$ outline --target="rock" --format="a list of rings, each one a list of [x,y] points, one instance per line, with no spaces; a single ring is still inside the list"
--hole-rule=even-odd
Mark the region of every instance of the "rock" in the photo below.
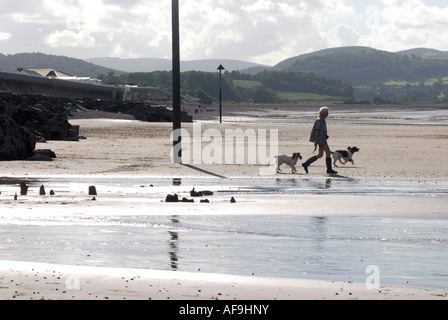
[[[236,201],[234,197],[231,197],[230,203],[236,203]]]
[[[195,197],[202,197],[202,193],[200,192],[195,191],[195,188],[193,188],[190,192],[190,196]]]
[[[211,202],[207,199],[202,199],[201,198],[200,203],[208,203]]]
[[[89,186],[89,195],[97,195],[97,191],[95,186]]]
[[[213,195],[213,192],[211,191],[206,190],[202,191],[195,191],[195,188],[194,188],[190,191],[190,195],[194,197],[201,197],[205,195]]]
[[[195,202],[194,199],[188,199],[184,197],[182,200],[182,202],[186,202],[193,203]]]
[[[37,149],[39,150],[34,150],[33,155],[25,160],[30,161],[52,161],[53,158],[57,158],[56,157],[55,153],[51,150],[47,149]]]
[[[165,106],[153,106],[147,103],[136,101],[115,102],[89,99],[84,99],[82,102],[83,107],[89,109],[108,112],[127,114],[132,115],[136,120],[150,122],[173,122],[173,112]],[[181,114],[181,122],[192,122],[193,120],[191,116],[186,112],[182,111]]]
[[[16,123],[10,116],[0,115],[0,160],[21,160],[26,159],[32,156],[38,137],[25,128]]]
[[[171,195],[170,194],[166,196],[165,202],[177,202],[179,201],[178,196],[177,194]]]
[[[71,139],[73,134],[76,134],[76,129],[73,128],[68,121],[67,110],[71,100],[69,99],[43,96],[38,94],[27,94],[17,95],[9,93],[0,93],[0,105],[3,105],[4,114],[11,117],[18,125],[26,128],[37,136],[42,138],[42,140],[60,140]]]

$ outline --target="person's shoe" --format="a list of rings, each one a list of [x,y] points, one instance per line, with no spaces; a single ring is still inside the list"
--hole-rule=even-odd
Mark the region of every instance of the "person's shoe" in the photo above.
[[[332,159],[330,158],[326,158],[327,173],[330,174],[336,174],[339,172],[334,171],[332,168]]]
[[[313,163],[319,159],[315,156],[313,156],[304,163],[302,165],[304,169],[307,174],[309,173],[308,171],[308,167]]]

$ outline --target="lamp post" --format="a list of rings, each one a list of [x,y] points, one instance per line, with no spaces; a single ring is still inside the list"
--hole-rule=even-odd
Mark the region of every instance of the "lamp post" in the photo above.
[[[220,114],[220,123],[222,123],[222,80],[222,70],[225,70],[221,63],[217,69],[218,70],[219,70],[220,77],[219,78],[220,83],[219,86],[219,100],[220,108],[219,106]]]
[[[179,19],[179,0],[172,0],[172,63],[173,97],[173,132],[181,128],[181,107],[180,84],[180,52]],[[178,137],[177,142],[175,138],[177,136],[173,134],[173,157],[174,163],[181,164],[182,162],[181,136]],[[176,155],[176,150],[179,150]]]

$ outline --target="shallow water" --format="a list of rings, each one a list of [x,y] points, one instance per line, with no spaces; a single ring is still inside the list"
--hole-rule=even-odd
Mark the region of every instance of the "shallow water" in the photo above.
[[[292,215],[278,216],[261,215],[256,217],[216,215],[198,216],[101,216],[89,217],[79,216],[57,217],[0,223],[0,260],[36,261],[48,263],[165,270],[318,279],[365,282],[368,275],[365,269],[371,265],[378,266],[382,283],[406,283],[418,285],[431,285],[448,287],[448,220],[442,220],[341,217],[300,217]]]
[[[338,178],[304,179],[153,179],[138,177],[59,177],[24,179],[30,187],[28,196],[23,201],[28,206],[17,208],[8,200],[19,188],[17,178],[3,178],[0,182],[2,204],[9,209],[0,213],[0,260],[34,261],[48,263],[183,271],[353,281],[365,281],[368,276],[365,269],[371,265],[379,267],[381,283],[405,283],[448,287],[448,219],[424,219],[360,217],[312,217],[289,214],[271,215],[260,208],[260,215],[227,215],[222,211],[205,214],[187,215],[176,209],[176,214],[146,213],[145,201],[161,201],[168,192],[188,193],[194,185],[197,190],[212,189],[217,197],[235,194],[261,194],[271,197],[280,194],[317,194],[406,195],[410,197],[448,197],[448,181],[408,181],[362,180]],[[87,201],[87,187],[95,184],[99,193],[98,197],[110,201],[141,201],[143,205],[122,214],[115,212],[111,215],[104,211],[64,213],[64,204],[67,198],[73,203]],[[46,215],[32,214],[32,201],[53,201],[57,204]],[[56,197],[41,198],[37,192],[41,183],[56,190]]]
[[[448,108],[442,108],[440,107],[415,110],[410,106],[410,110],[404,109],[400,107],[398,109],[391,105],[390,108],[380,108],[376,111],[373,107],[367,108],[365,112],[354,112],[349,109],[339,112],[337,108],[330,115],[333,125],[337,124],[344,125],[350,124],[377,125],[431,125],[444,126],[448,125]],[[246,116],[240,114],[225,116],[225,122],[234,123],[312,123],[318,108],[314,111],[300,111],[300,109],[294,110],[263,110],[256,112],[252,112]]]

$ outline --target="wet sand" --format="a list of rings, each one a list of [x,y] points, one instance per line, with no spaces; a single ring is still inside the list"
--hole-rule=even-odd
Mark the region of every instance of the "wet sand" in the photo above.
[[[0,269],[0,298],[15,300],[123,300],[355,300],[432,300],[447,299],[448,294],[446,289],[421,287],[402,285],[384,285],[379,288],[367,289],[365,283],[315,280],[240,276],[231,275],[159,271],[151,271],[132,269],[127,269],[76,267],[64,265],[52,265],[37,263],[18,263],[14,261],[2,261]]]
[[[448,182],[448,135],[444,126],[396,124],[375,119],[375,124],[347,124],[331,117],[328,121],[331,148],[335,150],[354,145],[362,150],[354,156],[355,164],[339,165],[338,176],[327,176],[323,158],[310,167],[310,174],[306,176],[298,163],[298,173],[292,175],[286,167],[282,173],[267,177],[259,175],[262,165],[210,164],[174,165],[170,158],[172,143],[169,139],[172,127],[170,123],[145,123],[124,119],[71,119],[71,124],[80,125],[80,133],[88,138],[77,142],[55,141],[39,144],[37,148],[52,149],[58,156],[53,162],[3,162],[0,171],[0,177],[11,179],[37,179],[65,176],[76,181],[77,177],[88,178],[141,177],[143,184],[149,184],[152,178],[211,179],[219,186],[220,179],[249,179],[314,180],[319,181],[353,179],[361,181],[374,181],[380,185],[387,181],[417,181],[424,191],[425,182]],[[250,277],[172,272],[79,267],[2,261],[0,269],[0,299],[206,299],[281,299],[447,299],[448,289],[383,284],[379,289],[368,290],[364,283]],[[427,211],[433,219],[447,219],[447,198],[443,191],[439,197],[406,197],[402,195],[351,195],[347,193],[340,196],[312,194],[300,196],[286,195],[267,200],[262,194],[246,195],[235,211],[256,214],[262,208],[275,214],[292,206],[303,208],[300,214],[317,215],[331,214],[406,217],[428,217]],[[202,131],[212,128],[220,130],[242,128],[278,130],[280,155],[300,152],[305,160],[313,154],[312,144],[307,141],[311,123],[241,124],[221,124],[202,122]],[[45,213],[52,209],[74,211],[81,205],[93,211],[115,208],[117,214],[128,206],[124,200],[105,205],[101,202],[81,202],[74,200],[61,206],[61,202],[36,201],[35,212]],[[31,205],[30,201],[14,202],[10,193],[3,191],[0,198],[9,213],[19,214]],[[150,205],[163,213],[164,205],[158,197]],[[216,210],[229,210],[226,202],[213,203]],[[193,124],[183,124],[184,128],[193,133]],[[79,280],[79,287],[72,288],[69,282]],[[365,208],[361,214],[357,207]]]

